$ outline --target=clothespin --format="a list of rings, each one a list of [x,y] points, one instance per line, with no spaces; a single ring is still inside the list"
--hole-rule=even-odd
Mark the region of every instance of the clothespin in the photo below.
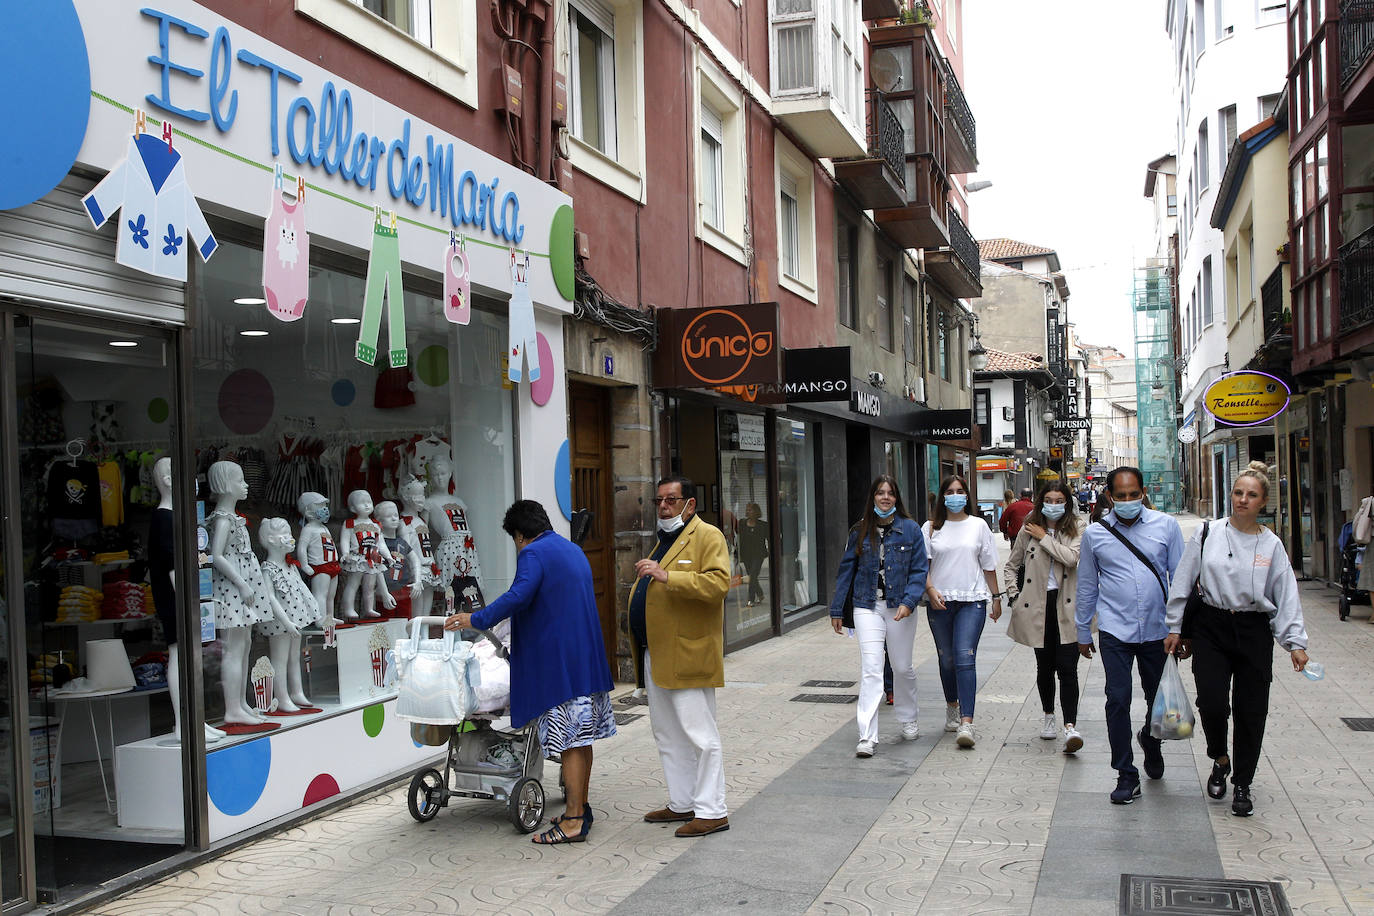
[[[382,211],[379,205],[374,206],[374,223],[378,225],[382,224]]]
[[[395,232],[397,228],[397,217],[395,209],[389,211],[390,217],[390,229]]]
[[[146,113],[141,109],[135,109],[135,119],[134,136],[137,137],[145,133],[147,128],[146,121]]]
[[[459,244],[458,241],[458,237],[456,231],[450,229],[449,240],[449,244],[450,248],[457,248]]]
[[[513,267],[516,263],[516,252],[513,247],[509,249],[510,263]]]
[[[305,196],[306,186],[305,180],[303,176],[298,176],[297,181],[297,203],[299,204]]]
[[[162,135],[167,144],[169,153],[173,150],[173,130],[170,121],[164,119]]]
[[[283,187],[283,168],[281,163],[274,163],[273,172],[273,185],[275,190],[280,191]]]

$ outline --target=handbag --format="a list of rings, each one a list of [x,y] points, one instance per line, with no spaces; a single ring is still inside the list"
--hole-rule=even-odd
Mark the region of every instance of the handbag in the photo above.
[[[1202,565],[1204,558],[1205,544],[1208,534],[1210,522],[1204,522],[1201,539],[1199,561],[1199,573],[1193,584],[1186,603],[1180,628],[1180,636],[1184,639],[1191,639],[1194,625],[1197,616],[1207,605],[1200,581]]]
[[[434,639],[423,636],[421,626],[442,624],[446,618],[434,616],[413,618],[409,638],[396,640],[394,649],[398,691],[396,717],[410,722],[437,725],[461,724],[476,707],[474,688],[480,681],[478,662],[469,643],[457,640],[453,632],[445,631],[442,638]]]

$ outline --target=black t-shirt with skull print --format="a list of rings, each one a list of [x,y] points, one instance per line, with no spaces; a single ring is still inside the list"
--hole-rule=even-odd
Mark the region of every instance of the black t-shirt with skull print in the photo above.
[[[100,482],[96,465],[88,461],[71,462],[62,460],[53,464],[49,469],[46,494],[48,514],[51,519],[75,520],[95,520],[98,524],[101,517]]]

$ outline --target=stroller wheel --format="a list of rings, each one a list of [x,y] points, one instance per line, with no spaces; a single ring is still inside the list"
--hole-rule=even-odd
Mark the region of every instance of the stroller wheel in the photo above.
[[[512,822],[519,832],[527,834],[533,831],[539,824],[543,818],[545,807],[545,793],[539,780],[532,777],[523,777],[515,783],[509,796],[509,815]]]
[[[445,800],[445,788],[443,776],[436,768],[417,772],[411,782],[408,795],[408,807],[413,818],[422,823],[429,821],[435,817]]]

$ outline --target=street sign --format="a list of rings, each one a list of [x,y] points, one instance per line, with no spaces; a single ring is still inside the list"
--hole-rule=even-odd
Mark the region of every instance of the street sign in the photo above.
[[[1052,446],[1050,449],[1050,457],[1053,459],[1063,459],[1063,447]]]
[[[1076,418],[1060,419],[1052,421],[1051,426],[1053,430],[1086,430],[1091,428],[1091,418],[1074,417]]]

